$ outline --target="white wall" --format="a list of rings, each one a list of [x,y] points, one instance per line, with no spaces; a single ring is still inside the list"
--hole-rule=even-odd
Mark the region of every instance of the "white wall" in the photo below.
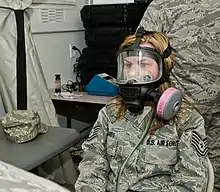
[[[64,83],[70,79],[75,81],[75,76],[73,73],[73,66],[76,58],[69,58],[69,43],[73,44],[81,50],[85,47],[84,33],[83,28],[79,26],[82,25],[80,14],[80,10],[86,2],[82,0],[76,0],[76,5],[72,11],[72,12],[68,11],[68,17],[65,18],[65,21],[69,21],[69,20],[74,18],[73,22],[67,23],[69,26],[64,25],[65,29],[61,27],[54,31],[48,31],[48,25],[44,23],[37,23],[39,14],[37,8],[31,16],[32,27],[33,35],[35,43],[41,63],[46,80],[48,88],[54,88],[54,75],[58,73],[62,75],[62,83]],[[42,31],[45,25],[45,33]],[[66,28],[72,29],[74,30],[66,30]],[[49,7],[55,5],[46,5]],[[49,23],[52,27],[55,26]],[[59,28],[59,24],[57,22],[58,26]],[[37,30],[40,29],[40,31]]]
[[[54,76],[56,73],[61,74],[62,78],[62,83],[64,83],[68,80],[71,79],[75,81],[75,76],[73,73],[73,65],[75,62],[75,58],[70,59],[69,54],[69,43],[73,44],[77,47],[81,49],[85,47],[84,36],[84,32],[66,32],[62,33],[56,33],[36,34],[34,35],[34,39],[37,49],[43,70],[46,80],[49,89],[50,88],[54,88]]]

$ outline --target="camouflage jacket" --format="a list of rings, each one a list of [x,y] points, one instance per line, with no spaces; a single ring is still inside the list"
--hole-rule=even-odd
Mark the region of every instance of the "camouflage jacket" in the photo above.
[[[207,164],[207,142],[204,127],[204,121],[201,115],[195,111],[187,110],[181,114],[182,118],[177,121],[171,121],[159,129],[150,137],[149,132],[144,140],[134,152],[126,164],[119,181],[119,192],[128,191],[143,191],[184,192],[189,191],[198,192],[205,191],[207,184],[208,171]],[[123,163],[140,139],[146,127],[151,107],[145,107],[143,113],[139,115],[132,115],[128,111],[123,119],[117,120],[111,110],[106,107],[100,111],[97,120],[87,140],[83,145],[84,157],[79,167],[80,171],[79,177],[76,183],[76,192],[111,192],[115,191],[116,178]]]
[[[146,30],[153,31],[159,31],[163,32],[167,35],[174,50],[174,75],[172,79],[175,84],[175,86],[182,90],[191,100],[202,114],[207,113],[213,113],[220,112],[220,0],[214,0],[153,0],[151,4],[148,7],[140,23]]]

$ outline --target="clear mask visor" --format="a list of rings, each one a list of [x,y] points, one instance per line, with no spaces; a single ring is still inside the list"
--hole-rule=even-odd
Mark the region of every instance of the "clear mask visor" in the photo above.
[[[145,84],[152,83],[160,79],[162,75],[162,60],[159,54],[154,53],[156,52],[151,52],[144,50],[127,50],[129,51],[124,51],[118,54],[117,59],[118,66],[117,81],[120,84]]]

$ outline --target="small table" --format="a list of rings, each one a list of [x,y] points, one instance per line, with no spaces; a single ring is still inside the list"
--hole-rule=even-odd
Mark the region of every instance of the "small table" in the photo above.
[[[49,91],[51,99],[54,100],[58,100],[74,102],[81,103],[93,104],[97,104],[104,105],[114,97],[104,96],[88,95],[88,93],[86,92],[72,92],[75,93],[77,95],[83,95],[76,98],[65,98],[61,96],[57,96],[54,94],[54,90],[52,89],[49,90]]]
[[[71,118],[91,124],[93,124],[97,118],[98,113],[101,108],[113,98],[113,97],[104,96],[100,96],[88,95],[88,93],[84,92],[74,92],[77,94],[82,94],[82,96],[81,97],[73,98],[65,98],[61,96],[55,96],[54,94],[54,90],[50,88],[49,92],[55,108],[57,113],[58,114],[67,117],[67,127],[71,129]]]
[[[18,144],[7,140],[4,134],[2,126],[0,129],[0,160],[13,165],[17,167],[28,171],[32,170],[48,160],[58,155],[68,149],[79,141],[80,137],[78,133],[73,129],[64,128],[56,127],[49,127],[48,133],[38,135],[36,138],[28,142],[22,144]]]

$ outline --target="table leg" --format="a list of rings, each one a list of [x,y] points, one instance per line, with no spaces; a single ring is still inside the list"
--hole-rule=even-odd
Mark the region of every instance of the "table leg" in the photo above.
[[[67,118],[67,128],[71,128],[71,120],[72,120],[70,116],[65,117]]]
[[[32,173],[36,175],[39,175],[38,168],[37,166],[36,168],[35,168],[29,171]]]

